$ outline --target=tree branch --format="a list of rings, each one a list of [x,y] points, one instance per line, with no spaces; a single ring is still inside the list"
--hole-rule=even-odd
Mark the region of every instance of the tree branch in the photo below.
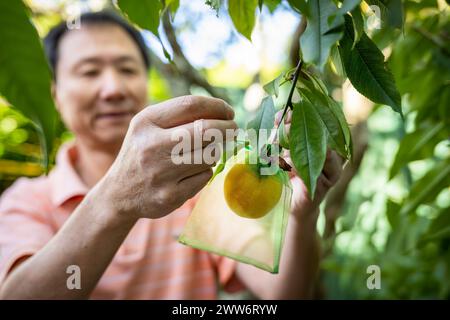
[[[170,18],[168,12],[163,14],[162,23],[163,21],[163,28],[166,35],[168,41],[173,50],[174,56],[174,63],[177,67],[180,75],[193,84],[203,88],[210,94],[215,97],[220,98],[226,101],[230,102],[229,98],[224,91],[211,85],[200,72],[193,67],[184,54],[182,49],[177,40],[176,36],[175,31],[170,21]]]
[[[300,43],[300,38],[302,34],[303,34],[307,26],[307,21],[306,17],[302,16],[300,21],[293,35],[290,52],[289,57],[291,65],[293,66],[297,65],[300,58],[300,50],[301,52]]]
[[[348,163],[342,173],[341,177],[332,190],[330,190],[326,203],[324,211],[325,215],[325,221],[324,240],[330,243],[324,251],[324,257],[329,254],[333,246],[335,234],[335,223],[337,219],[342,213],[342,209],[344,205],[347,191],[351,181],[356,174],[357,174],[363,158],[368,145],[368,140],[367,123],[365,121],[359,123],[352,128],[352,135],[354,138],[354,153],[352,161]]]

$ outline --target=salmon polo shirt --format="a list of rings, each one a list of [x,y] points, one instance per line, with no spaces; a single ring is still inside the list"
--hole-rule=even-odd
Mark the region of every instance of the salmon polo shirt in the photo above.
[[[175,211],[163,218],[154,220],[141,218],[134,226],[108,266],[91,295],[91,299],[216,299],[220,287],[229,292],[234,292],[244,288],[235,275],[236,261],[189,247],[176,242],[195,201],[191,199]],[[0,197],[0,287],[4,282],[5,278],[13,265],[21,258],[35,254],[56,234],[89,190],[82,182],[73,165],[77,158],[77,150],[74,143],[62,145],[58,153],[56,165],[49,175],[36,178],[20,178]]]

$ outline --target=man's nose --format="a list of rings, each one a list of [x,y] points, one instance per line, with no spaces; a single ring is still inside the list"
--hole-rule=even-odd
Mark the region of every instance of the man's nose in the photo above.
[[[119,74],[119,73],[113,70],[107,70],[104,74],[101,80],[100,98],[106,100],[120,100],[124,98],[126,89],[125,84]]]

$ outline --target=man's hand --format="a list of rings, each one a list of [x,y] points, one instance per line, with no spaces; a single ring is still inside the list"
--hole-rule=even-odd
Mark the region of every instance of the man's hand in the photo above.
[[[97,194],[104,194],[111,207],[119,211],[120,215],[134,219],[143,217],[150,218],[159,218],[168,214],[177,208],[203,188],[212,175],[212,164],[186,164],[176,165],[172,159],[172,149],[180,141],[173,141],[172,136],[175,130],[186,130],[193,142],[195,129],[194,122],[198,120],[202,121],[203,132],[208,129],[213,128],[220,130],[225,138],[227,129],[236,129],[233,109],[221,99],[192,96],[185,96],[172,99],[156,105],[149,106],[136,115],[132,120],[118,157],[98,187],[101,191]],[[203,151],[202,146],[194,151],[194,146],[191,142],[191,159],[194,159],[194,153]]]

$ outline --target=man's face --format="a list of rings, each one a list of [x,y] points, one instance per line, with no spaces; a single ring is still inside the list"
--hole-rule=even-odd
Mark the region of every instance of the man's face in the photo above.
[[[147,102],[147,75],[143,58],[136,44],[126,32],[121,28],[112,24],[102,25],[83,25],[81,29],[68,32],[62,38],[59,45],[59,58],[56,70],[56,82],[54,86],[54,95],[57,107],[67,127],[74,132],[78,140],[91,146],[111,147],[115,148],[123,142],[131,117],[144,108]]]

